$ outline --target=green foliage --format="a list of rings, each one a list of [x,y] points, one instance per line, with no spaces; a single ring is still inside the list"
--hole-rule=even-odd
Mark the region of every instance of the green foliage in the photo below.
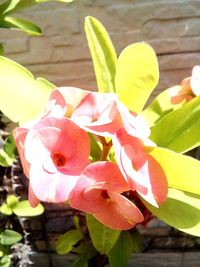
[[[66,234],[61,235],[57,241],[56,246],[56,250],[58,254],[63,255],[69,253],[72,249],[74,245],[80,241],[83,237],[83,235],[81,231],[77,230],[71,230],[65,233]]]
[[[97,141],[93,135],[89,133],[88,134],[90,142],[90,156],[92,161],[94,161],[94,162],[99,160],[101,155],[101,149]]]
[[[151,46],[146,43],[142,42],[130,45],[123,50],[119,57],[117,61],[116,68],[116,73],[115,82],[116,92],[122,102],[132,111],[137,112],[135,113],[141,112],[155,86],[157,85],[159,77],[159,72],[157,58],[155,53]]]
[[[185,103],[184,99],[182,102],[174,104],[172,100],[173,98],[173,96],[178,94],[180,90],[180,86],[175,86],[165,90],[157,96],[147,108],[142,112],[142,116],[145,118],[149,125],[149,127],[151,127],[158,123],[163,117],[172,111],[182,107]]]
[[[111,229],[102,224],[93,217],[92,215],[88,214],[86,216],[87,224],[90,236],[94,246],[98,252],[99,251],[101,254],[105,254],[108,255],[108,254],[115,244],[116,243],[121,231]]]
[[[18,122],[21,124],[33,119],[39,115],[43,110],[45,106],[48,101],[49,95],[54,86],[40,78],[35,80],[32,74],[26,69],[13,61],[8,59],[4,57],[0,57],[0,85],[1,83],[0,92],[1,96],[0,101],[0,106],[3,113],[13,121]],[[9,78],[12,77],[12,79]]]
[[[191,157],[183,155],[181,155],[170,150],[162,148],[154,148],[150,153],[160,164],[162,167],[166,175],[168,182],[169,187],[170,187],[182,190],[187,192],[194,193],[200,195],[200,185],[199,187],[200,179],[200,165],[199,161]]]
[[[6,138],[5,142],[1,137],[1,140],[0,140],[3,145],[2,149],[1,147],[0,150],[0,165],[4,167],[8,167],[12,165],[15,160],[16,152],[16,146],[12,135],[10,135]]]
[[[11,230],[6,230],[2,232],[0,236],[0,242],[3,246],[4,245],[8,246],[13,245],[19,242],[22,238],[21,234],[18,233],[18,232]]]
[[[13,208],[13,213],[20,217],[30,217],[37,216],[41,215],[44,211],[44,207],[40,204],[38,204],[38,206],[34,208],[32,207],[31,206],[28,200],[22,200],[24,201],[19,201]]]
[[[181,108],[177,110],[171,112],[158,122],[151,130],[151,139],[159,146],[163,147],[168,148],[177,152],[184,153],[200,145],[200,137],[199,133],[200,121],[200,96],[193,99],[187,103]]]
[[[99,92],[114,92],[115,90],[114,80],[115,76],[115,71],[117,56],[111,40],[107,32],[101,23],[96,19],[88,15],[85,20],[85,30],[89,46],[93,61]]]
[[[132,253],[133,249],[133,240],[131,234],[127,231],[122,231],[117,241],[114,246],[111,250],[108,256],[109,258],[110,267],[122,267],[126,266]]]
[[[0,267],[10,267],[11,261],[10,257],[9,256],[5,256],[1,258],[0,261]]]
[[[11,194],[12,195],[8,195],[6,201],[6,205],[7,203],[8,207],[12,208],[16,206],[19,202],[19,200],[15,195]]]
[[[142,200],[147,207],[152,213],[163,221],[172,226],[180,230],[192,235],[196,236],[200,236],[200,195],[198,195],[186,192],[171,188],[169,188],[168,198],[166,202],[161,205],[157,208],[154,207]]]
[[[87,260],[86,260],[83,258],[78,258],[78,259],[74,261],[74,263],[70,266],[73,267],[88,267],[88,263]]]
[[[7,16],[2,20],[0,22],[0,28],[18,29],[19,30],[23,31],[31,35],[41,35],[42,32],[40,28],[36,25],[31,22],[27,21],[23,19],[16,18]]]
[[[10,207],[5,203],[3,203],[0,207],[0,212],[5,215],[9,216],[13,214],[13,211],[11,207]]]
[[[84,260],[88,260],[94,257],[97,253],[97,252],[93,245],[91,241],[86,242],[82,243],[76,248],[76,251],[79,255],[80,257],[86,259]]]

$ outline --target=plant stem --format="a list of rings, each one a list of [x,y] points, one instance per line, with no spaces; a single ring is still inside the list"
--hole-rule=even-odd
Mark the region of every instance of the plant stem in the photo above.
[[[99,140],[101,141],[103,147],[101,155],[99,161],[106,161],[107,157],[112,146],[112,141],[111,139],[108,143],[104,137],[99,136]]]

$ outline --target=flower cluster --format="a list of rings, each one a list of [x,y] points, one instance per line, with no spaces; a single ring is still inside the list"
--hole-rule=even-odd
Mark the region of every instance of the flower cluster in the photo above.
[[[193,67],[192,74],[191,76],[187,77],[180,82],[178,93],[176,91],[175,95],[173,95],[171,100],[172,102],[172,104],[178,104],[183,101],[189,101],[196,96],[199,96],[200,94],[200,66],[197,65]]]
[[[156,145],[149,139],[150,131],[145,121],[140,116],[129,111],[117,98],[116,94],[92,92],[72,87],[62,87],[56,89],[51,93],[48,106],[39,118],[14,130],[14,135],[24,171],[29,180],[29,200],[32,206],[36,206],[41,201],[57,203],[66,202],[72,207],[91,214],[102,223],[114,229],[129,229],[144,220],[144,215],[137,205],[138,196],[148,202],[156,207],[166,200],[168,188],[165,174],[161,166],[147,151]],[[91,149],[89,134],[101,145],[101,153],[99,159],[94,161],[90,155]],[[137,196],[130,198],[131,192]],[[110,154],[114,154],[111,160]]]

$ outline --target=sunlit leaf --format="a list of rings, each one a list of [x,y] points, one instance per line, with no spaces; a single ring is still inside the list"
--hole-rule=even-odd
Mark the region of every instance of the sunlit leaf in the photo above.
[[[157,85],[159,77],[159,73],[158,64],[157,60],[156,55],[152,47],[146,43],[142,42],[130,45],[124,49],[117,60],[116,69],[115,86],[117,95],[118,95],[120,100],[132,111],[137,112],[135,113],[141,112],[155,86]]]
[[[4,256],[4,257],[0,259],[0,267],[10,267],[11,265],[11,258],[8,256]]]
[[[5,152],[9,155],[7,156],[14,157],[15,157],[16,151],[16,147],[13,135],[9,135],[6,139],[5,141],[4,148]]]
[[[7,205],[11,208],[15,207],[19,201],[19,200],[15,195],[11,194],[9,196],[8,194],[6,201]]]
[[[65,233],[66,234],[61,235],[57,241],[56,246],[56,250],[58,254],[63,255],[68,253],[72,250],[73,246],[83,238],[83,234],[78,230],[71,230]]]
[[[151,157],[152,156],[159,162],[163,169],[167,177],[169,187],[171,187],[200,195],[200,161],[197,160],[189,156],[183,155],[181,155],[170,150],[162,148],[154,148],[150,153]]]
[[[156,208],[147,203],[143,200],[148,209],[156,216],[163,221],[168,224],[180,230],[192,235],[196,236],[200,236],[200,196],[175,189],[171,188],[169,190],[168,197],[167,201],[158,208]]]
[[[11,157],[6,153],[4,149],[0,149],[0,165],[4,167],[8,167],[12,165],[14,160],[13,157]]]
[[[40,114],[43,110],[48,101],[49,96],[54,86],[51,88],[41,81],[37,82],[29,71],[20,65],[11,60],[4,57],[0,57],[0,96],[0,110],[8,117],[12,120],[21,124],[34,118]]]
[[[102,224],[93,217],[92,215],[88,214],[86,216],[87,224],[91,240],[92,240],[93,244],[97,251],[98,251],[102,254],[108,254],[117,241],[121,231],[111,229]]]
[[[27,200],[23,200],[23,201],[18,202],[16,206],[13,208],[13,212],[18,216],[23,217],[29,217],[41,215],[44,211],[44,207],[40,204],[36,207],[35,208],[31,207],[31,206]]]
[[[112,249],[109,253],[109,255],[108,255],[110,267],[122,267],[127,266],[127,264],[129,260],[132,253],[133,247],[133,243],[131,234],[127,231],[122,231],[116,243]]]
[[[116,53],[111,40],[107,32],[101,23],[96,19],[88,15],[85,20],[85,30],[90,50],[92,57],[94,67],[98,86],[99,92],[115,92],[114,80],[115,74],[115,70],[117,58]]]
[[[177,110],[171,112],[161,119],[151,130],[151,139],[159,146],[163,147],[168,148],[177,152],[184,153],[200,145],[200,136],[199,132],[200,126],[200,96],[193,99]]]
[[[6,1],[1,4],[0,5],[0,15],[1,13],[3,17],[7,15],[15,12],[19,10],[27,8],[32,6],[37,3],[36,2],[35,0],[8,0]]]
[[[2,20],[0,22],[0,27],[5,28],[13,29],[17,29],[25,32],[32,35],[41,35],[42,32],[40,28],[35,24],[26,20],[12,17],[7,16]]]
[[[13,211],[11,207],[10,207],[5,203],[3,203],[0,207],[0,212],[5,215],[9,216],[13,214]]]
[[[22,235],[15,231],[11,230],[6,230],[2,232],[1,235],[0,243],[3,245],[12,245],[17,243],[22,239]]]
[[[159,120],[170,112],[177,109],[181,107],[185,104],[185,100],[184,99],[180,102],[178,103],[174,103],[173,98],[174,100],[174,96],[178,94],[180,92],[181,88],[182,87],[178,85],[165,90],[157,96],[147,108],[143,111],[141,115],[145,118],[149,125],[151,127],[159,121]]]

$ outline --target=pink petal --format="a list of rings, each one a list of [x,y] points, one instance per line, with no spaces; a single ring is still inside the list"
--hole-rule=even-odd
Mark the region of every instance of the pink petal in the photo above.
[[[143,221],[143,216],[139,209],[130,201],[128,199],[121,195],[114,193],[110,193],[111,199],[98,213],[93,214],[100,222],[113,229],[126,230],[127,230],[133,227],[138,223]]]
[[[37,206],[40,202],[39,200],[35,195],[33,191],[31,185],[30,187],[30,183],[29,183],[28,198],[30,204],[33,208]]]
[[[27,177],[29,177],[29,171],[30,165],[27,161],[25,157],[24,147],[25,145],[25,141],[28,131],[29,130],[25,128],[17,127],[13,132],[14,137],[17,148],[24,172]]]
[[[33,191],[36,197],[42,201],[50,202],[59,203],[67,201],[71,192],[75,185],[78,180],[79,176],[72,176],[64,174],[58,171],[57,172],[52,174],[47,172],[43,169],[42,164],[36,160],[35,161],[31,163],[30,174],[30,184]]]
[[[79,104],[87,95],[91,93],[90,91],[79,89],[81,88],[69,87],[60,87],[53,91],[50,97],[50,100],[54,99],[61,106],[66,108],[66,112],[65,116],[70,117],[75,109]]]
[[[116,95],[114,94],[101,94],[96,92],[87,95],[82,101],[79,105],[74,112],[72,116],[72,120],[74,121],[84,129],[94,134],[97,134],[103,136],[111,136],[122,124],[120,115],[117,108]]]

